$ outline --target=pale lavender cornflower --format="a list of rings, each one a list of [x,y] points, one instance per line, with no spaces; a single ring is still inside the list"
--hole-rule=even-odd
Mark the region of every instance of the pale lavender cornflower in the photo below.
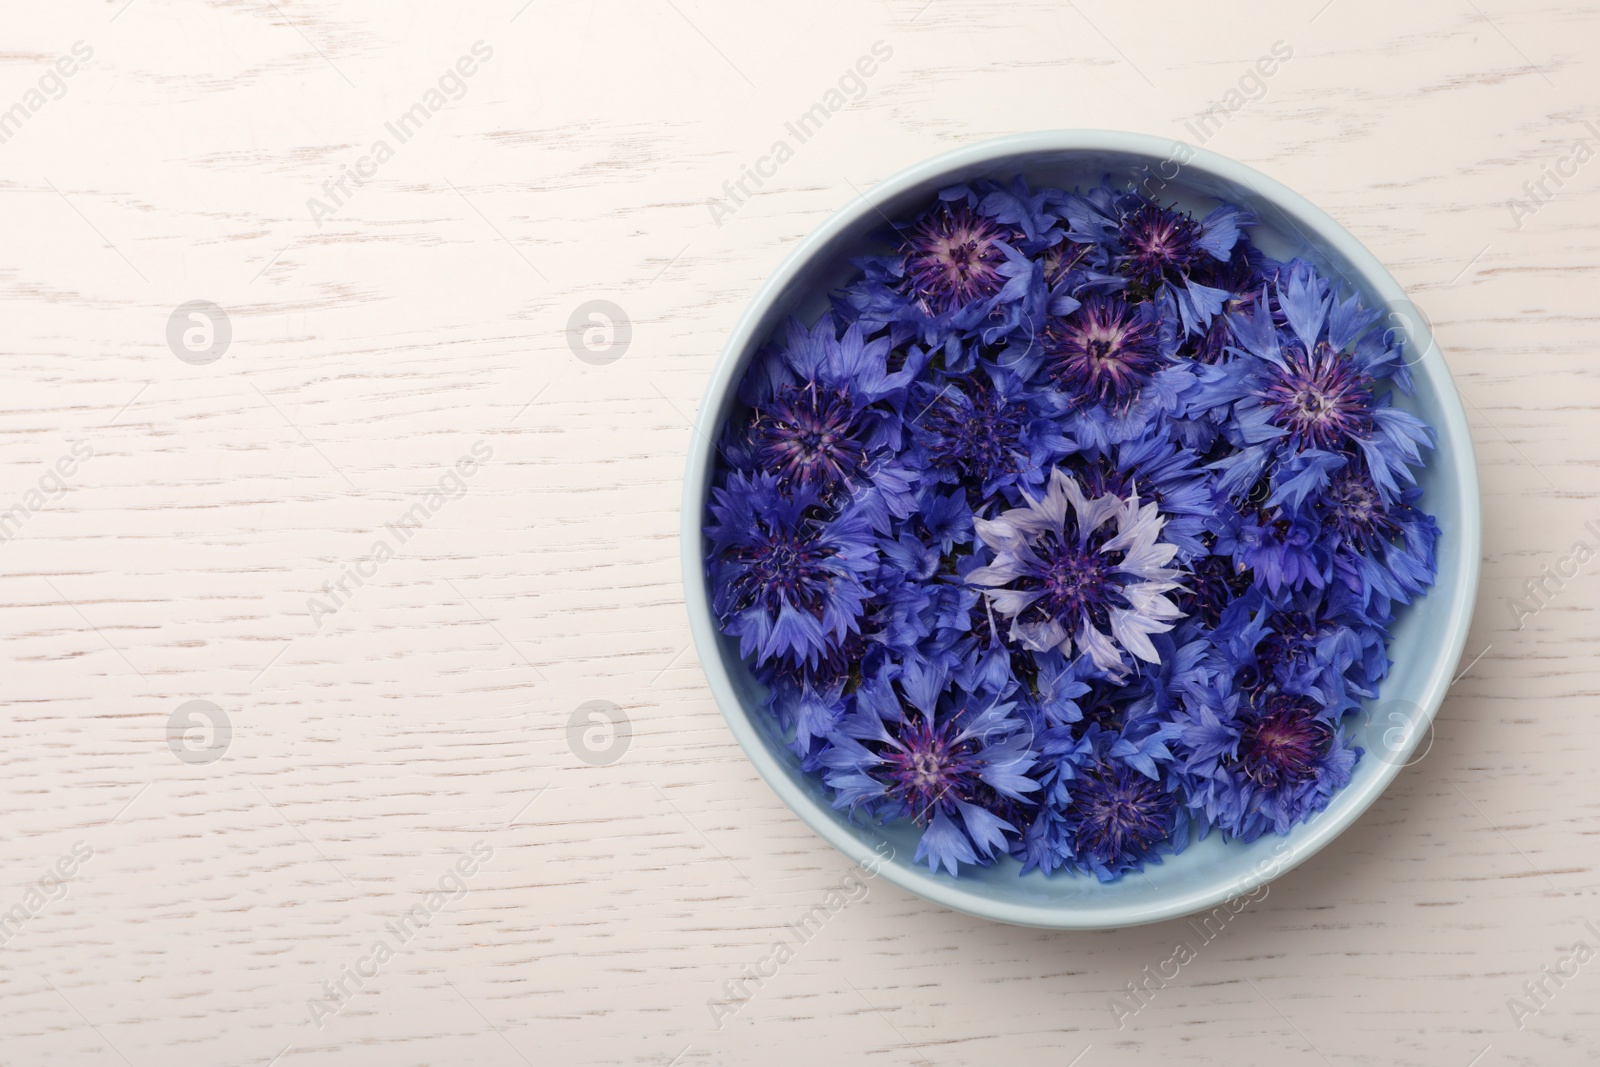
[[[996,612],[1011,619],[1010,638],[1036,653],[1054,648],[1071,656],[1074,646],[1114,680],[1127,674],[1123,651],[1152,664],[1161,661],[1149,635],[1168,631],[1183,614],[1165,594],[1183,589],[1175,579],[1182,572],[1169,565],[1178,547],[1158,539],[1165,522],[1155,502],[1140,505],[1136,488],[1126,501],[1110,493],[1089,500],[1073,478],[1058,468],[1052,471],[1047,493],[993,519],[975,518],[977,536],[996,554],[993,562],[968,574],[968,583],[983,587]]]

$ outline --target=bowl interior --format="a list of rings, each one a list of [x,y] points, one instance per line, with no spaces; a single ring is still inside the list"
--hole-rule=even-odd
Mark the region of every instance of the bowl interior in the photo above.
[[[1090,131],[1062,131],[1000,140],[959,150],[893,177],[834,216],[798,248],[758,295],[728,344],[703,404],[685,491],[684,538],[685,585],[696,641],[715,696],[741,744],[768,782],[807,823],[852,858],[862,860],[887,840],[895,854],[878,872],[895,884],[949,907],[1001,921],[1046,927],[1095,928],[1154,921],[1202,910],[1251,890],[1319,850],[1373,801],[1422,741],[1461,652],[1476,587],[1479,519],[1474,459],[1459,399],[1423,316],[1370,254],[1331,219],[1289,190],[1246,167],[1191,146],[1141,136]],[[919,831],[906,822],[887,826],[857,823],[833,808],[821,779],[803,773],[762,703],[762,690],[738,655],[737,643],[721,635],[710,616],[701,532],[720,428],[737,407],[735,388],[758,347],[775,337],[791,314],[811,325],[827,307],[826,293],[855,274],[849,257],[879,248],[877,235],[890,221],[904,221],[946,186],[983,176],[1005,181],[1020,173],[1032,186],[1089,187],[1109,175],[1114,185],[1141,184],[1147,195],[1205,214],[1219,199],[1251,209],[1261,221],[1249,235],[1269,256],[1308,258],[1372,307],[1390,310],[1388,326],[1404,337],[1416,394],[1396,399],[1435,429],[1440,440],[1420,478],[1423,508],[1435,516],[1442,530],[1434,590],[1399,614],[1390,651],[1393,667],[1376,704],[1345,722],[1365,752],[1348,784],[1325,809],[1282,838],[1271,834],[1253,843],[1226,842],[1217,834],[1113,884],[1062,873],[1017,875],[1021,867],[1008,857],[990,868],[964,868],[958,880],[911,863]]]

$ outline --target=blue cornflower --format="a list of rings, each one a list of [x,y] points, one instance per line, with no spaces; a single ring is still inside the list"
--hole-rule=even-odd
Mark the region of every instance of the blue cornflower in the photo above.
[[[976,188],[963,185],[945,189],[932,207],[887,235],[895,247],[891,254],[863,256],[854,261],[863,275],[831,296],[841,317],[873,327],[888,326],[895,345],[914,337],[928,352],[970,337],[990,345],[1017,329],[1025,317],[1019,305],[1032,293],[1043,290],[1038,267],[1026,250],[1057,240],[1053,216],[1027,203],[1032,194],[1003,191],[992,183],[980,183]]]
[[[1247,211],[1223,203],[1200,220],[1174,207],[1165,207],[1135,192],[1116,193],[1107,181],[1086,194],[1067,198],[1060,208],[1070,225],[1069,236],[1104,243],[1113,252],[1115,270],[1137,292],[1150,293],[1162,285],[1182,280],[1215,262],[1228,261],[1243,229],[1256,221]]]
[[[946,380],[923,383],[917,391],[910,423],[914,446],[907,460],[921,469],[928,480],[969,486],[968,501],[979,504],[1007,486],[1039,486],[1049,465],[1076,447],[1053,426],[1044,406],[1012,377],[1000,372],[992,382]]]
[[[921,355],[902,351],[893,370],[889,367],[894,350],[887,334],[869,336],[862,323],[852,323],[841,331],[833,315],[824,314],[810,330],[791,318],[785,345],[760,352],[740,388],[740,397],[753,411],[745,433],[747,443],[735,453],[751,461],[745,469],[761,469],[778,476],[787,484],[818,484],[830,490],[862,473],[870,457],[898,448],[906,388],[921,369]]]
[[[805,486],[816,484],[830,491],[859,476],[866,466],[866,422],[847,389],[840,387],[829,388],[813,381],[803,385],[781,385],[771,400],[756,413],[750,432],[758,464],[790,485]]]
[[[1389,612],[1388,602],[1407,604],[1430,585],[1436,570],[1436,544],[1440,532],[1434,519],[1414,507],[1422,492],[1415,486],[1406,486],[1395,500],[1386,500],[1368,474],[1346,471],[1336,476],[1317,502],[1332,552],[1334,573],[1352,590],[1381,603],[1380,611]]]
[[[1125,413],[1154,373],[1165,364],[1157,344],[1157,314],[1150,303],[1131,305],[1118,295],[1092,294],[1063,320],[1052,321],[1046,336],[1045,374],[1068,398],[1072,406],[1103,404],[1117,414]]]
[[[1117,234],[1122,251],[1118,260],[1135,287],[1152,288],[1162,282],[1185,278],[1208,261],[1227,261],[1240,235],[1240,227],[1254,222],[1253,217],[1240,209],[1225,205],[1218,207],[1202,220],[1172,208],[1167,208],[1135,196],[1117,221]]]
[[[835,807],[864,808],[881,819],[909,818],[923,829],[914,860],[957,874],[959,864],[986,864],[1005,849],[1008,835],[1018,829],[993,809],[1027,803],[1026,794],[1037,791],[1038,783],[1026,775],[1035,760],[1026,723],[1012,714],[1013,705],[994,703],[980,709],[943,699],[947,675],[936,667],[919,670],[912,664],[899,685],[903,699],[886,683],[860,693],[856,711],[843,722],[820,759],[827,783],[836,790]]]
[[[1368,318],[1333,300],[1309,265],[1298,261],[1280,273],[1275,289],[1277,311],[1289,326],[1280,330],[1273,318],[1265,285],[1253,314],[1236,316],[1231,325],[1239,346],[1231,350],[1248,357],[1207,371],[1191,402],[1199,407],[1231,402],[1233,420],[1226,432],[1239,451],[1216,465],[1225,471],[1221,484],[1230,495],[1250,486],[1273,463],[1304,452],[1327,458],[1339,453],[1360,458],[1383,497],[1392,498],[1414,479],[1410,468],[1421,463],[1420,447],[1430,446],[1430,432],[1414,415],[1393,406],[1391,394],[1377,391],[1379,380],[1395,372],[1396,351],[1376,340]],[[1301,490],[1325,487],[1332,460],[1324,460],[1299,473],[1305,482]]]
[[[1065,680],[1077,672],[1070,667],[1049,677],[1051,688],[1081,691],[1066,704],[1068,722],[1044,730],[1040,745],[1041,782],[1044,787],[1039,808],[1014,849],[1026,868],[1088,870],[1105,882],[1157,858],[1159,853],[1183,849],[1188,837],[1188,817],[1164,770],[1175,757],[1165,742],[1178,737],[1178,728],[1165,719],[1149,680],[1123,687],[1097,679],[1073,684]]]
[[[855,509],[824,518],[818,517],[819,499],[816,487],[797,487],[785,494],[772,474],[750,476],[735,471],[724,486],[713,489],[710,510],[714,522],[705,529],[712,549],[708,568],[714,589],[712,608],[725,632],[740,639],[740,654],[761,662],[777,658],[800,664],[815,662],[842,642],[848,631],[857,630],[868,599],[865,583],[878,566],[869,525]]]
[[[1134,286],[1151,289],[1170,276],[1183,277],[1200,262],[1207,253],[1201,242],[1204,234],[1200,223],[1188,214],[1159,206],[1152,202],[1140,202],[1118,220],[1117,233],[1122,250],[1118,263]]]
[[[1352,747],[1337,726],[1312,699],[1279,692],[1256,704],[1244,704],[1235,694],[1200,702],[1186,716],[1181,747],[1189,751],[1182,777],[1189,806],[1210,826],[1248,842],[1271,830],[1281,834],[1327,804],[1333,792],[1347,783],[1361,749]]]
[[[773,473],[782,489],[817,487],[824,502],[837,505],[846,497],[876,532],[886,532],[895,521],[905,518],[913,507],[916,473],[905,465],[899,451],[903,444],[903,409],[909,384],[923,367],[923,354],[913,347],[896,354],[886,333],[870,336],[859,321],[839,332],[832,316],[824,315],[810,331],[791,319],[787,345],[774,355],[758,361],[740,393],[754,413],[744,435],[724,447],[723,454],[733,466]]]
[[[1093,871],[1101,881],[1110,881],[1154,858],[1159,848],[1172,842],[1180,825],[1186,826],[1176,797],[1159,779],[1146,776],[1117,760],[1096,763],[1080,773],[1069,790],[1073,798],[1064,815],[1074,860]]]
[[[907,282],[915,301],[928,315],[943,315],[960,309],[973,302],[997,296],[1008,280],[1001,270],[1007,262],[1007,244],[1021,238],[1018,232],[978,213],[964,202],[943,202],[910,227],[902,246]]]
[[[1044,284],[1049,291],[1056,292],[1077,272],[1086,272],[1104,265],[1104,261],[1097,253],[1097,247],[1094,243],[1083,242],[1064,236],[1057,243],[1046,249],[1039,258]]]
[[[1375,401],[1369,383],[1363,382],[1353,363],[1324,344],[1317,344],[1309,350],[1294,347],[1282,353],[1264,374],[1256,396],[1268,423],[1287,434],[1287,445],[1297,449],[1312,448],[1324,450],[1346,446],[1373,433]]]

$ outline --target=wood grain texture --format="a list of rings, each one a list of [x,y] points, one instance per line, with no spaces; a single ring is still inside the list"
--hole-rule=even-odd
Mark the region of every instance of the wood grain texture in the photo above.
[[[1518,629],[1507,601],[1600,521],[1598,162],[1587,162],[1521,219],[1507,205],[1600,126],[1600,10],[1578,2],[1308,0],[1286,5],[944,0],[739,4],[726,0],[390,0],[70,0],[8,10],[0,46],[0,113],[21,101],[28,115],[0,146],[0,300],[9,346],[0,411],[0,507],[26,511],[1,547],[0,920],[23,911],[0,946],[0,1061],[9,1064],[1059,1064],[1580,1064],[1600,1053],[1600,961],[1578,970],[1520,1030],[1506,1004],[1600,925],[1595,562]],[[1485,570],[1466,671],[1441,712],[1432,749],[1336,844],[1278,882],[1120,1029],[1107,998],[1170,955],[1183,922],[1117,932],[1054,935],[985,924],[873,883],[719,1026],[707,1006],[848,871],[761,783],[721,722],[690,647],[675,554],[679,486],[692,415],[724,335],[762,280],[804,233],[886,174],[962,142],[1034,128],[1095,125],[1177,136],[1280,40],[1294,55],[1207,143],[1299,189],[1362,239],[1426,308],[1468,405],[1485,492]],[[864,90],[720,225],[706,206],[879,40],[894,50]],[[617,302],[634,329],[624,358],[604,366],[576,359],[564,333],[574,308],[592,298]],[[193,366],[168,349],[168,316],[192,299],[225,308],[234,336],[222,359]],[[609,765],[580,760],[568,719],[587,700],[612,701],[632,722],[629,748]],[[374,568],[374,547],[477,444],[493,454]],[[168,738],[173,713],[193,699],[221,707],[234,731],[220,760],[188,763],[206,737]],[[491,56],[403,144],[387,131],[481,40]],[[325,191],[382,140],[394,153],[334,205]],[[356,565],[372,570],[334,612],[314,616],[310,600]],[[474,846],[489,854],[435,910],[428,895]],[[93,53],[56,93],[52,64],[82,41]],[[81,841],[66,889],[31,890]],[[430,922],[405,942],[386,925],[419,906]],[[352,995],[333,1016],[307,1007],[340,980]],[[50,472],[77,444],[93,451],[59,487]],[[362,965],[383,938],[394,958]]]

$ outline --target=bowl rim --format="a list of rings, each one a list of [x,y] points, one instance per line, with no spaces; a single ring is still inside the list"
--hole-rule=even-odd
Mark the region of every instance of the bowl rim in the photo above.
[[[1440,413],[1433,423],[1441,441],[1450,440],[1460,468],[1456,486],[1466,520],[1452,533],[1460,542],[1455,574],[1438,573],[1428,596],[1452,594],[1447,629],[1433,642],[1441,650],[1418,689],[1423,717],[1399,760],[1383,761],[1375,777],[1342,788],[1316,819],[1297,825],[1294,835],[1280,838],[1288,851],[1222,890],[1173,887],[1160,901],[1108,904],[1086,913],[1058,905],[1000,901],[984,895],[972,882],[934,875],[917,867],[882,862],[865,842],[838,823],[821,801],[801,789],[767,748],[737,692],[723,659],[711,610],[702,554],[703,508],[712,472],[713,440],[722,427],[710,425],[737,384],[745,354],[770,305],[782,296],[814,254],[879,210],[878,205],[919,186],[985,165],[1001,172],[1010,158],[1063,152],[1114,152],[1167,160],[1185,153],[1183,166],[1248,187],[1345,260],[1376,296],[1390,304],[1411,304],[1404,291],[1373,254],[1331,216],[1278,181],[1238,161],[1181,140],[1125,131],[1081,128],[1020,133],[969,143],[905,167],[840,207],[794,247],[748,302],[718,357],[697,415],[685,472],[680,520],[680,550],[685,598],[694,645],[716,703],[744,753],[779,798],[815,832],[854,862],[875,864],[879,875],[914,895],[968,915],[1019,926],[1054,929],[1109,929],[1180,918],[1249,893],[1314,856],[1359,818],[1389,786],[1440,707],[1465,645],[1476,599],[1481,559],[1481,504],[1474,449],[1460,394],[1435,341],[1421,356],[1437,386]]]

